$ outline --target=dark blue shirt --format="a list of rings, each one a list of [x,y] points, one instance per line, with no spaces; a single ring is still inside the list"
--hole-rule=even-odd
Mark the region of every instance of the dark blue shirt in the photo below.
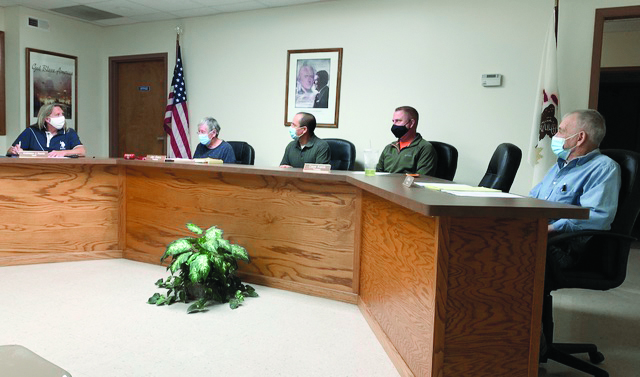
[[[58,130],[57,134],[52,137],[48,144],[47,139],[46,132],[38,127],[37,125],[32,125],[23,131],[12,144],[14,146],[20,142],[22,150],[45,151],[49,152],[55,150],[70,150],[82,144],[75,130],[71,129],[63,130],[65,129]]]
[[[228,142],[222,141],[222,143],[216,147],[212,149],[210,149],[206,146],[200,143],[198,145],[196,149],[194,154],[194,158],[206,158],[221,159],[225,163],[236,163],[235,154],[232,147]]]

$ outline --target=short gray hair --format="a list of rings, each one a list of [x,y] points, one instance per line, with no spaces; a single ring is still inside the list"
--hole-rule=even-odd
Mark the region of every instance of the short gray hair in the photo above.
[[[207,127],[209,132],[213,131],[215,128],[216,132],[216,137],[219,137],[220,131],[220,126],[216,119],[215,119],[211,117],[204,117],[199,124],[205,124]]]
[[[604,117],[597,111],[592,109],[587,109],[585,110],[578,110],[565,115],[565,117],[575,114],[577,117],[577,125],[580,130],[585,131],[594,145],[598,147],[604,138],[606,133],[606,126]]]

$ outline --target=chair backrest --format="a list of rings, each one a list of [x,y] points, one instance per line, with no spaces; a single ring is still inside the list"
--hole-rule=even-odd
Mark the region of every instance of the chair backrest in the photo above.
[[[554,271],[553,276],[554,283],[561,288],[582,288],[598,290],[606,290],[618,287],[625,281],[629,254],[632,239],[618,238],[602,236],[592,236],[587,243],[585,251],[577,266],[566,270]],[[621,172],[621,184],[616,215],[608,233],[629,236],[640,212],[640,153],[624,150],[610,149],[601,151],[619,164]]]
[[[254,165],[255,155],[254,148],[249,144],[245,142],[241,141],[227,141],[233,148],[236,160],[236,163],[241,164],[250,165]]]
[[[630,235],[640,211],[640,154],[632,151],[615,149],[601,150],[601,153],[611,158],[619,164],[621,169],[621,186],[619,195],[617,212],[611,227],[612,232]]]
[[[456,148],[449,144],[443,142],[433,141],[429,141],[437,152],[438,159],[435,177],[452,181],[454,178],[456,172],[458,159],[458,152]]]
[[[353,171],[355,167],[356,149],[354,144],[346,140],[333,138],[322,139],[327,142],[329,145],[331,153],[331,160],[330,162],[332,170],[349,170]]]
[[[486,172],[484,176],[481,180],[478,186],[497,189],[508,193],[514,180],[520,164],[522,156],[522,151],[516,145],[509,143],[501,143],[495,150],[490,161]]]

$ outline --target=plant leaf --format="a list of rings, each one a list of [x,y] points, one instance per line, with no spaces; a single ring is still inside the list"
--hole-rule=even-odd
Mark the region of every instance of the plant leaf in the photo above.
[[[248,263],[250,262],[249,254],[248,253],[245,248],[239,245],[233,244],[235,245],[231,245],[231,254],[234,258],[242,260]]]
[[[186,226],[189,230],[198,235],[201,235],[203,232],[203,230],[199,227],[196,225],[192,223],[187,223]]]
[[[207,300],[206,298],[201,298],[188,307],[187,312],[189,314],[194,312],[201,311],[205,310],[206,306]]]
[[[253,287],[249,285],[245,285],[245,292],[248,297],[259,297],[258,293],[257,293]]]
[[[219,243],[218,239],[214,238],[210,238],[204,237],[199,239],[199,245],[205,250],[211,253],[213,253],[217,252],[217,250]]]
[[[161,277],[159,280],[155,282],[155,285],[159,287],[161,287],[163,284],[163,280]]]
[[[221,247],[224,251],[231,252],[231,243],[227,240],[222,238],[218,240],[218,245],[220,249]],[[220,252],[220,250],[217,251]]]
[[[181,254],[177,257],[177,258],[173,260],[170,266],[171,273],[175,273],[183,264],[187,262],[187,261],[193,253],[194,252],[186,252]]]
[[[218,228],[214,225],[209,228],[205,231],[205,238],[214,240],[218,240],[222,238],[223,232],[222,230]]]
[[[236,309],[238,308],[240,304],[238,300],[234,298],[229,301],[230,308],[232,309]]]
[[[206,279],[208,275],[210,270],[210,266],[208,262],[208,258],[206,254],[199,254],[196,258],[192,260],[190,264],[189,263],[190,269],[189,276],[191,281],[195,283],[198,282],[202,282]]]
[[[150,304],[156,304],[156,303],[160,297],[162,297],[163,296],[159,293],[155,293],[148,299],[147,303]]]
[[[168,245],[164,254],[161,258],[161,264],[167,257],[171,256],[175,258],[175,256],[188,251],[192,250],[192,243],[193,237],[187,237],[176,240],[172,242]]]
[[[210,260],[218,275],[226,275],[226,272],[223,265],[223,261],[224,261],[223,257],[217,254],[210,254],[209,256],[209,260]]]
[[[167,300],[167,297],[163,295],[160,295],[157,300],[156,303],[157,306],[160,306],[165,304]]]

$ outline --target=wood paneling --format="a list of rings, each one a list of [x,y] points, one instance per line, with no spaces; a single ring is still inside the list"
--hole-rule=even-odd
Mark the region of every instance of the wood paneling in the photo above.
[[[218,225],[230,240],[246,247],[252,257],[252,264],[241,263],[241,276],[247,281],[358,304],[402,376],[537,376],[537,372],[545,256],[547,216],[580,217],[588,215],[588,210],[529,199],[505,200],[458,198],[429,190],[404,188],[401,176],[377,176],[371,181],[351,173],[316,175],[300,171],[232,165],[222,166],[175,165],[140,161],[45,159],[40,160],[4,159],[0,179],[0,265],[123,257],[157,264],[168,243],[189,233],[184,224],[191,221],[202,227]]]
[[[540,335],[539,322],[532,321],[532,313],[541,310],[541,306],[534,309],[534,304],[541,299],[542,276],[536,273],[536,265],[540,269],[540,258],[544,258],[543,248],[547,238],[540,239],[541,232],[546,226],[538,220],[493,218],[453,218],[449,229],[450,243],[448,270],[444,364],[444,376],[530,376],[529,347],[538,344]]]
[[[537,360],[530,356],[530,349],[538,350],[540,314],[543,276],[545,233],[545,222],[534,219],[475,218],[437,218],[420,215],[373,195],[364,193],[363,202],[360,297],[364,315],[372,317],[385,334],[377,334],[382,343],[391,342],[394,349],[386,348],[400,371],[408,367],[416,376],[536,376]]]
[[[0,225],[0,265],[35,263],[70,260],[104,258],[121,256],[121,250],[118,246],[119,202],[118,173],[115,165],[42,164],[4,164],[0,178],[1,195],[0,206],[2,214]]]
[[[402,359],[415,374],[421,376],[431,375],[434,346],[433,332],[436,311],[435,294],[437,251],[437,218],[421,215],[373,195],[364,192],[362,208],[362,241],[360,275],[360,297],[370,314],[378,323],[398,351]]]
[[[125,257],[157,264],[168,243],[179,237],[188,236],[185,223],[192,222],[202,227],[216,225],[223,229],[228,240],[246,247],[252,259],[250,264],[241,263],[241,271],[248,276],[262,276],[275,278],[300,285],[300,290],[309,291],[305,286],[324,289],[328,291],[355,292],[353,283],[357,189],[346,183],[323,184],[319,181],[269,176],[183,170],[149,167],[127,167],[126,197],[127,215],[126,222],[127,246]],[[353,294],[349,300],[354,301]]]

